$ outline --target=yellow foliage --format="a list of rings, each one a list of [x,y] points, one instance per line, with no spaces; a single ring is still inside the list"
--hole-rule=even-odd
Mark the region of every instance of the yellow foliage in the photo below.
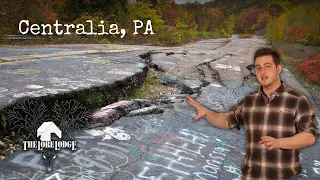
[[[242,38],[250,38],[254,35],[250,34],[240,34],[239,37]]]

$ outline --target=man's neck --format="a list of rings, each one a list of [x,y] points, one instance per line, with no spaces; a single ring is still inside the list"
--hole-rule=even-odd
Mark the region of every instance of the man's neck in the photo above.
[[[270,99],[271,95],[270,94],[278,89],[281,85],[281,81],[280,80],[268,86],[263,86],[263,91],[268,98]]]

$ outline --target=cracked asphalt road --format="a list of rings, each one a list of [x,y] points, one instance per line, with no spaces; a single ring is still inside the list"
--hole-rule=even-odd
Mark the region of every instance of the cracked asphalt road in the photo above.
[[[162,114],[152,114],[129,117],[122,117],[110,126],[97,128],[75,132],[74,137],[78,144],[78,151],[63,150],[58,153],[53,172],[46,174],[41,154],[31,150],[23,151],[13,154],[0,163],[0,179],[44,179],[48,180],[71,179],[160,179],[211,179],[232,180],[241,179],[241,173],[240,168],[244,161],[246,140],[243,127],[240,131],[232,130],[223,130],[214,127],[204,119],[193,121],[196,111],[189,105],[185,101],[184,95],[178,95],[167,98],[172,102],[170,108],[166,108]],[[149,58],[164,71],[162,79],[166,81],[172,81],[173,86],[182,87],[184,85],[194,91],[196,100],[210,109],[220,112],[228,111],[232,106],[246,95],[259,87],[254,76],[250,75],[249,66],[252,62],[253,53],[257,48],[266,46],[264,40],[259,37],[254,37],[250,39],[239,39],[235,38],[227,39],[207,40],[179,47],[163,49],[154,48]],[[300,179],[308,179],[315,180],[320,178],[320,163],[319,140],[315,145],[302,149],[301,154],[303,169]],[[302,87],[288,70],[285,68],[281,76],[285,83],[303,93],[308,97],[319,118],[319,107],[313,102],[309,93]],[[130,102],[123,101],[112,107],[123,106],[131,108]],[[197,81],[201,83],[190,83]]]

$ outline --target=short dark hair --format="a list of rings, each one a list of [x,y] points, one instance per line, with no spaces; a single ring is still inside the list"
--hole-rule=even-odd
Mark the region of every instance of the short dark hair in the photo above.
[[[259,57],[270,55],[271,55],[276,66],[282,64],[280,63],[281,59],[279,54],[275,49],[269,48],[263,48],[259,49],[255,52],[254,57],[254,64],[256,60]]]

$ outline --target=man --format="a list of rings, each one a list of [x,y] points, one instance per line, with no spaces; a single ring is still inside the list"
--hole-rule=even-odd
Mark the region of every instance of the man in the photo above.
[[[238,127],[244,124],[247,137],[246,155],[244,164],[242,168],[243,178],[247,180],[298,179],[298,175],[301,171],[301,166],[299,158],[299,149],[314,144],[316,140],[317,135],[314,112],[305,96],[291,89],[280,81],[280,75],[282,68],[279,55],[275,50],[268,48],[263,48],[256,51],[254,57],[254,62],[257,78],[262,87],[258,91],[247,96],[227,113],[217,113],[202,106],[190,97],[187,97],[187,102],[197,110],[197,116],[193,119],[197,120],[204,116],[210,123],[219,128],[228,129]]]

